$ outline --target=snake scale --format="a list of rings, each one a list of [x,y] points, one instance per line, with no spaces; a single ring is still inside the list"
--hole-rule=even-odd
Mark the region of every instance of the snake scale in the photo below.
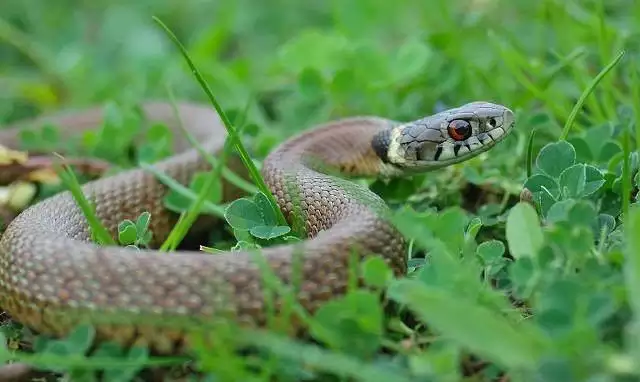
[[[238,252],[216,255],[193,251],[162,253],[154,249],[135,250],[112,246],[99,246],[91,242],[87,222],[69,192],[61,192],[28,208],[9,224],[0,242],[0,306],[16,320],[37,332],[54,336],[66,335],[78,322],[94,323],[98,340],[112,340],[124,345],[143,344],[160,353],[184,353],[190,346],[184,331],[162,325],[166,318],[177,317],[203,321],[229,313],[239,324],[255,327],[265,325],[267,312],[260,270],[250,253]],[[301,283],[296,298],[300,305],[312,313],[324,302],[346,293],[350,260],[354,248],[360,256],[375,254],[383,258],[397,276],[406,273],[406,244],[402,235],[379,214],[387,205],[366,187],[323,172],[318,163],[331,166],[350,176],[387,177],[429,171],[463,161],[489,149],[508,135],[514,125],[514,114],[502,105],[485,102],[473,102],[406,123],[375,117],[351,117],[330,122],[305,131],[283,143],[266,157],[260,172],[290,223],[294,200],[299,200],[308,238],[302,242]],[[134,168],[90,182],[83,186],[84,193],[95,204],[97,215],[114,236],[122,219],[135,219],[142,211],[150,211],[155,248],[165,239],[177,217],[164,208],[162,200],[168,189],[149,172]],[[163,122],[176,132],[176,154],[154,165],[186,186],[195,172],[210,169],[208,162],[183,140],[171,104],[160,102],[149,102],[141,106],[147,120]],[[207,151],[216,155],[222,149],[226,133],[219,116],[208,106],[181,102],[177,107],[179,120]],[[65,136],[98,126],[102,120],[101,108],[96,107],[20,122],[0,131],[0,144],[14,148],[18,147],[17,130],[46,121],[55,123]],[[291,282],[294,245],[280,245],[261,250],[266,263],[285,285]],[[224,200],[229,201],[241,195],[237,188],[224,184]],[[125,321],[118,323],[99,322],[99,318],[111,315]],[[207,229],[200,220],[194,227]]]

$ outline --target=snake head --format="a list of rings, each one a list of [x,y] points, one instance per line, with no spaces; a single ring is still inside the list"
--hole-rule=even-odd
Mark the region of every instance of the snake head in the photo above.
[[[386,132],[386,137],[380,136],[374,144],[379,156],[386,162],[400,169],[416,171],[428,171],[466,160],[488,150],[507,136],[511,131],[515,123],[513,112],[505,106],[486,102],[473,102],[414,121],[396,126]]]

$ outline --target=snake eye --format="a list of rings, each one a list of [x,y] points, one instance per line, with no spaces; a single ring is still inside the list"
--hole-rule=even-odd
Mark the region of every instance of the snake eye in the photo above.
[[[448,129],[448,133],[450,137],[456,141],[462,141],[467,139],[471,136],[472,128],[469,122],[465,120],[454,120],[449,123]]]

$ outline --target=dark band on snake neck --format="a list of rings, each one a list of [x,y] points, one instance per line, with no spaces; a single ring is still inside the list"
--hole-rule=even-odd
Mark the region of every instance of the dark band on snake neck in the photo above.
[[[389,159],[388,152],[390,146],[391,140],[392,129],[391,128],[382,131],[376,134],[373,138],[371,143],[372,147],[375,152],[383,162],[387,164],[391,164]]]

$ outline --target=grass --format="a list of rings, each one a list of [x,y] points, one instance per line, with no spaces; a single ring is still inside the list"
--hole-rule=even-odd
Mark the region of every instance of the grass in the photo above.
[[[200,342],[212,336],[225,345],[210,350],[202,342],[195,352],[196,368],[216,380],[423,380],[570,381],[638,379],[638,285],[637,236],[640,213],[637,206],[640,99],[637,61],[640,5],[626,0],[511,2],[487,1],[407,2],[357,1],[315,5],[290,1],[200,3],[196,1],[140,3],[109,2],[102,5],[74,5],[75,13],[9,0],[0,17],[0,79],[5,100],[0,103],[0,121],[10,121],[65,107],[113,101],[104,135],[86,138],[72,149],[98,156],[108,148],[113,161],[123,164],[125,141],[108,141],[134,128],[128,106],[145,98],[189,99],[211,104],[221,115],[231,137],[229,148],[239,153],[255,185],[233,176],[219,158],[209,158],[215,169],[187,187],[174,187],[173,204],[182,216],[177,232],[162,248],[174,250],[198,210],[227,219],[231,239],[214,236],[205,246],[219,249],[259,247],[293,240],[279,210],[267,207],[274,201],[258,173],[260,160],[279,143],[311,125],[346,116],[371,114],[408,121],[473,100],[489,100],[507,105],[516,112],[517,130],[497,148],[464,164],[407,179],[366,182],[394,210],[393,221],[409,241],[410,273],[393,279],[384,263],[374,257],[352,267],[352,280],[358,271],[368,288],[352,286],[349,293],[304,318],[314,342],[289,339],[276,326],[258,334],[231,327],[191,333]],[[65,374],[70,380],[89,381],[88,372],[107,369],[106,380],[141,380],[138,371],[152,364],[180,367],[185,360],[153,357],[141,350],[87,352],[92,329],[80,328],[66,339],[38,339],[34,354],[5,350],[3,360],[19,360]],[[124,224],[117,239],[96,228],[100,242],[145,243],[145,215]],[[209,191],[221,176],[247,190],[250,196],[222,206]],[[145,162],[151,163],[166,150],[162,133],[145,141]],[[15,322],[2,328],[9,344],[25,335]],[[291,291],[270,277],[274,295],[290,296]],[[518,199],[523,187],[532,192],[534,207]],[[76,191],[73,171],[64,170],[66,185]],[[66,140],[46,149],[67,154]],[[236,350],[247,345],[257,350],[241,356]],[[294,301],[288,300],[287,311],[300,310]],[[43,189],[41,198],[60,189]],[[90,214],[89,202],[82,209]]]

